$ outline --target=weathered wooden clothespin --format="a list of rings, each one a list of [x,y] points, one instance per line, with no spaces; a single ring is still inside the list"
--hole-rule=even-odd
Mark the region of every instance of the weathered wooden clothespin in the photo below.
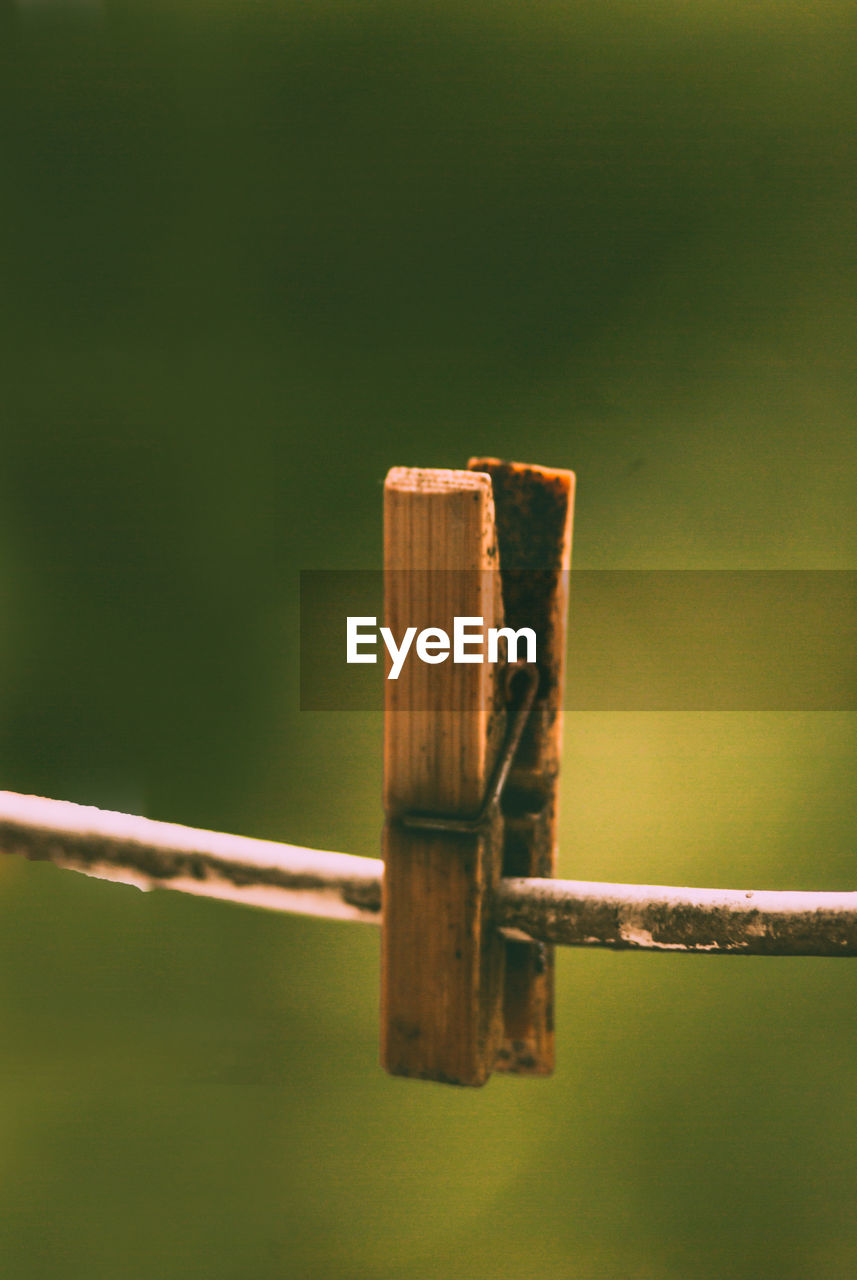
[[[384,828],[385,867],[382,942],[382,1062],[391,1073],[460,1084],[482,1085],[493,1070],[546,1075],[553,1067],[553,959],[541,944],[503,939],[493,923],[492,898],[499,877],[554,875],[566,613],[574,482],[570,472],[475,457],[466,471],[394,468],[385,485],[385,623],[397,645],[412,627],[418,650],[385,685]],[[464,640],[456,662],[442,638],[456,635],[456,618],[472,631],[479,618],[485,631],[530,628],[536,636],[536,664],[504,664]]]

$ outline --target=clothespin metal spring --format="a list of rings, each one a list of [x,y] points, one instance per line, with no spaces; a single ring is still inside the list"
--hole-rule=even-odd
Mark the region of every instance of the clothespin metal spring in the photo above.
[[[400,820],[405,827],[413,829],[469,834],[477,833],[489,823],[499,802],[525,727],[530,715],[538,688],[539,678],[538,668],[535,664],[521,661],[507,666],[507,692],[511,694],[512,685],[519,677],[526,680],[526,687],[509,727],[504,743],[488,785],[479,813],[472,818],[431,814],[410,813],[403,815]]]

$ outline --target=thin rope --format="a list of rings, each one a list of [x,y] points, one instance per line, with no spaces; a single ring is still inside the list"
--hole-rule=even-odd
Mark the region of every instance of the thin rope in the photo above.
[[[48,799],[0,791],[0,850],[144,889],[166,888],[284,912],[378,924],[381,920],[383,868],[381,860],[214,832]],[[857,892],[813,892],[698,889],[527,878],[501,880],[494,902],[495,924],[509,937],[531,942],[699,954],[857,956]]]

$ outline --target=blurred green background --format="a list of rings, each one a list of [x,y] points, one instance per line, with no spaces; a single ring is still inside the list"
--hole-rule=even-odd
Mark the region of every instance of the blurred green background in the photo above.
[[[93,0],[0,4],[3,258],[0,462],[0,785],[205,826],[376,856],[380,824],[380,721],[376,715],[298,711],[297,572],[379,564],[381,480],[391,464],[457,466],[479,451],[575,469],[579,479],[574,563],[581,568],[857,568],[855,125],[857,25],[853,5],[738,0],[492,3]],[[9,1278],[487,1280],[496,1276],[677,1280],[851,1278],[857,1269],[856,965],[834,960],[727,960],[564,951],[558,958],[558,1074],[548,1082],[496,1078],[480,1093],[386,1078],[377,1065],[377,932],[108,885],[9,858],[0,869],[0,1267]],[[567,716],[560,871],[578,878],[751,887],[854,888],[856,724],[848,713],[585,713]]]

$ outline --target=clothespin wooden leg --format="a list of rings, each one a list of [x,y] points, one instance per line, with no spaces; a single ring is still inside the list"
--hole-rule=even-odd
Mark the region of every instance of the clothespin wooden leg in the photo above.
[[[503,671],[494,663],[421,662],[412,654],[395,680],[385,680],[384,800],[386,817],[382,949],[382,1062],[390,1073],[469,1085],[482,1085],[494,1067],[502,1029],[500,1000],[503,944],[490,919],[492,891],[500,872],[502,823],[496,811],[478,832],[433,831],[405,826],[408,814],[474,816],[480,809],[505,733]],[[385,621],[398,643],[408,627],[437,627],[453,635],[453,618],[483,618],[485,627],[503,625],[491,480],[471,472],[395,468],[388,475],[385,487]]]
[[[504,837],[502,874],[506,876],[547,877],[556,876],[557,816],[557,783],[561,754],[562,704],[566,638],[566,622],[575,478],[572,472],[477,457],[468,462],[469,469],[492,477],[506,627],[530,626],[536,631],[539,674],[536,702],[526,724],[503,797]],[[550,1074],[554,1064],[553,1003],[553,947],[510,940],[505,947],[503,1014],[504,1032],[495,1069],[524,1074]]]

